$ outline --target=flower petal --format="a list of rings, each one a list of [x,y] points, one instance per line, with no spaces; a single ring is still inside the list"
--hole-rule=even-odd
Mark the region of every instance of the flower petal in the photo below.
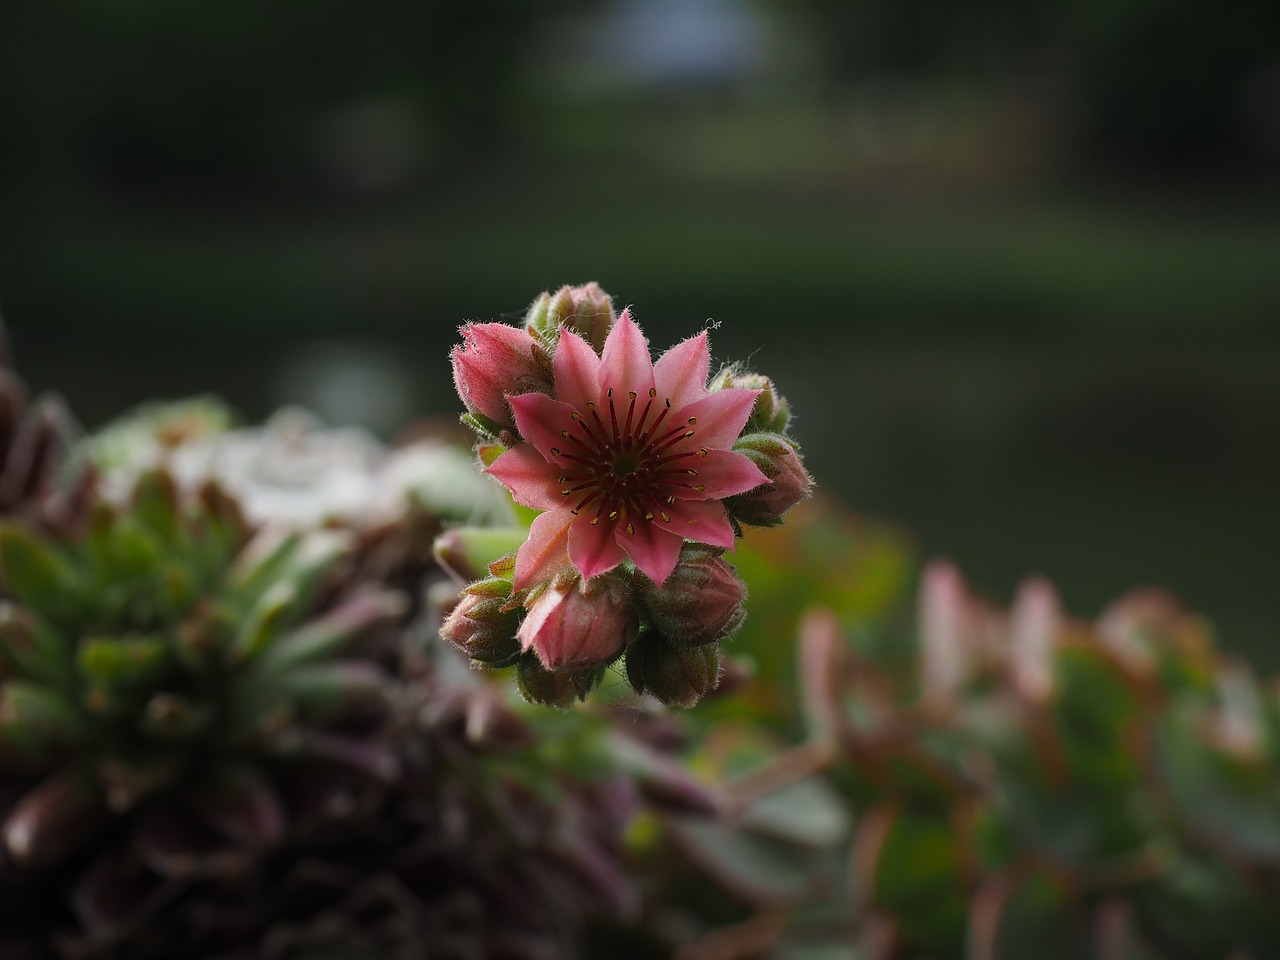
[[[732,549],[735,545],[735,534],[722,503],[716,500],[699,501],[678,500],[667,507],[672,519],[667,528],[678,536],[701,543]]]
[[[512,496],[517,502],[534,509],[549,510],[564,506],[564,498],[561,494],[562,484],[556,479],[560,469],[549,463],[540,453],[529,445],[520,445],[505,451],[483,472],[494,477],[511,491]]]
[[[509,397],[518,430],[523,438],[534,446],[548,462],[562,466],[569,462],[561,459],[561,452],[570,445],[570,441],[565,440],[561,431],[574,427],[572,415],[575,411],[568,404],[538,393],[532,393]]]
[[[573,517],[567,509],[544,512],[533,520],[528,539],[518,548],[512,589],[521,590],[552,578],[568,564],[567,548],[568,528]]]
[[[697,461],[697,483],[704,488],[701,492],[690,491],[679,495],[692,500],[720,499],[747,491],[771,481],[750,458],[740,453],[719,449],[708,449],[706,456]]]
[[[674,407],[681,407],[707,395],[706,384],[709,371],[710,357],[706,331],[672,347],[663,354],[654,365],[654,378],[660,401],[664,398],[669,399]]]
[[[750,415],[760,390],[729,388],[710,393],[680,410],[676,422],[696,416],[696,444],[703,447],[727,449],[733,445]],[[512,398],[513,405],[516,398]]]
[[[589,578],[613,569],[626,557],[615,536],[616,522],[603,519],[593,526],[590,518],[584,514],[576,518],[569,528],[568,550],[570,561],[584,578]]]
[[[588,343],[577,334],[566,328],[562,328],[554,361],[555,384],[556,398],[579,410],[584,410],[587,402],[599,399],[600,393],[599,378],[600,358]]]
[[[674,569],[678,561],[683,540],[680,536],[670,530],[676,523],[674,516],[671,525],[654,522],[641,522],[633,526],[634,534],[629,534],[621,527],[618,532],[618,541],[637,567],[657,585],[661,585]]]
[[[654,386],[653,366],[646,340],[626,308],[605,340],[599,376],[599,386],[606,395],[611,388],[619,401],[631,391],[644,398]]]

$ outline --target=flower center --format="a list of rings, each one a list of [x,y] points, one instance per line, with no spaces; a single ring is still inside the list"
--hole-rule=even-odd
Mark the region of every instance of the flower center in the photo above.
[[[628,392],[625,407],[616,402],[612,388],[606,395],[607,412],[603,414],[594,401],[588,401],[585,410],[571,413],[572,425],[560,431],[568,446],[551,450],[554,455],[573,464],[573,469],[560,477],[562,497],[579,497],[571,513],[591,515],[591,525],[612,521],[624,524],[628,534],[633,534],[636,520],[672,522],[667,508],[678,499],[700,494],[704,486],[696,481],[697,469],[689,465],[689,459],[707,455],[706,449],[695,447],[696,417],[673,425],[669,398],[658,403],[655,388],[642,403],[636,392]]]
[[[637,471],[643,462],[637,452],[633,450],[628,450],[617,455],[613,462],[613,471],[615,476],[619,478],[626,478]]]

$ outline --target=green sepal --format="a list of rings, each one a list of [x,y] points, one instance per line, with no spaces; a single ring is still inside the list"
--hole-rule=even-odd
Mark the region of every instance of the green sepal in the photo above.
[[[460,419],[461,423],[483,438],[496,440],[501,436],[504,427],[482,413],[476,412],[469,412],[461,415]]]

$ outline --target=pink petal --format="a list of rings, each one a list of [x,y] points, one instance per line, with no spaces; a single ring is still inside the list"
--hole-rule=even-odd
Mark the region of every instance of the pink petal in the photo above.
[[[599,371],[601,360],[592,347],[577,334],[566,328],[562,328],[554,361],[556,398],[569,404],[580,411],[584,410],[588,401],[600,398]]]
[[[680,536],[670,531],[670,526],[658,522],[640,522],[633,526],[634,534],[628,534],[624,528],[619,526],[617,540],[638,568],[656,584],[661,585],[674,569],[678,561],[683,540]],[[673,516],[672,527],[677,522]]]
[[[616,522],[604,520],[593,526],[590,522],[592,518],[582,514],[570,525],[568,546],[569,556],[573,565],[585,579],[612,570],[626,557],[615,536]]]
[[[727,449],[733,445],[750,415],[760,391],[740,388],[729,388],[713,392],[678,411],[677,423],[690,417],[696,417],[696,429],[694,443],[702,447]]]
[[[521,590],[550,579],[568,565],[567,549],[568,527],[574,516],[566,509],[545,512],[534,519],[528,539],[518,548],[513,583],[514,590]]]
[[[700,501],[678,500],[666,508],[673,519],[665,528],[680,537],[702,543],[732,549],[735,544],[734,529],[728,520],[724,506],[717,500]]]
[[[511,491],[513,498],[519,503],[532,508],[542,510],[555,509],[564,506],[564,498],[561,494],[562,485],[556,480],[560,469],[547,462],[539,452],[528,445],[520,445],[504,452],[484,472],[494,477]]]
[[[654,365],[654,377],[659,399],[669,399],[674,407],[680,407],[703,397],[707,394],[706,385],[709,370],[710,358],[706,331],[672,347],[663,354]]]
[[[623,312],[605,340],[599,376],[599,387],[607,393],[611,388],[614,392],[616,402],[622,401],[630,392],[634,392],[640,397],[646,397],[654,385],[653,366],[646,341],[638,326],[633,322],[628,309]]]
[[[719,499],[748,491],[770,480],[750,458],[742,454],[720,449],[709,449],[706,456],[698,459],[696,483],[704,488],[701,492],[687,491],[679,495],[694,500]]]
[[[509,397],[518,430],[523,438],[534,446],[547,461],[562,466],[569,462],[561,459],[561,454],[572,448],[572,441],[566,439],[561,432],[575,426],[572,416],[574,409],[565,403],[536,392]]]

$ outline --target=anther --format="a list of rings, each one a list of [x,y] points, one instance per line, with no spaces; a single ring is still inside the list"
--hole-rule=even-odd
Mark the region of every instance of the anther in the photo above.
[[[558,457],[562,454],[559,448],[552,447],[551,452],[554,457]]]
[[[651,521],[654,519],[654,515],[651,513],[646,513],[645,516],[645,520],[647,521]]]
[[[698,452],[698,456],[704,457],[708,456],[708,450],[705,448],[701,448]]]
[[[594,401],[587,401],[586,406],[588,410],[594,410],[596,405]]]
[[[697,492],[704,492],[705,488],[704,484],[697,484],[692,488]]]
[[[609,512],[608,519],[612,520],[617,518],[620,513],[616,510]]]
[[[671,517],[667,512],[662,512],[661,515],[663,521],[667,523],[671,523]]]
[[[598,525],[600,517],[596,516],[590,521],[590,525],[594,526]]]
[[[563,429],[560,433],[562,438],[569,439],[569,433],[567,429]]]
[[[690,475],[694,476],[698,475],[698,471],[695,469],[691,468],[686,472]]]
[[[631,523],[628,523],[627,528],[627,533],[630,535],[634,535],[635,532],[634,527]]]
[[[636,400],[638,395],[636,391],[628,391],[628,395],[631,400]]]
[[[576,411],[571,411],[571,419],[575,421],[579,420],[581,415]]]
[[[612,398],[613,394],[613,388],[609,388],[607,392],[607,397]]]
[[[696,423],[697,419],[696,416],[689,417],[687,422],[691,425]]]
[[[648,396],[652,399],[656,397],[656,388],[650,388],[649,393],[648,391]]]

